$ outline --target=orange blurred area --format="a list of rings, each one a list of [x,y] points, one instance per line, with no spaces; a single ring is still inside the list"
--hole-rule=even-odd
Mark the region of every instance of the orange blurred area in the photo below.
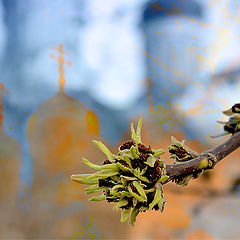
[[[194,240],[198,239],[205,240],[212,240],[216,239],[214,238],[213,237],[202,230],[197,230],[195,231],[189,235],[187,236],[185,240]]]
[[[164,212],[150,211],[138,215],[134,228],[120,222],[120,212],[114,213],[112,209],[113,205],[106,202],[93,203],[88,201],[88,197],[84,192],[85,186],[71,181],[69,176],[73,173],[87,173],[94,172],[81,162],[83,155],[95,163],[102,163],[106,157],[90,142],[95,138],[99,139],[100,126],[96,114],[82,105],[76,100],[63,93],[59,93],[54,97],[41,104],[36,112],[31,117],[28,124],[28,135],[31,153],[33,157],[34,171],[34,179],[32,189],[25,189],[24,196],[24,202],[28,207],[28,211],[19,210],[16,203],[9,203],[9,199],[17,199],[20,181],[15,181],[20,169],[20,150],[15,142],[2,131],[0,137],[4,150],[0,160],[14,164],[2,170],[2,189],[7,186],[8,191],[1,195],[2,206],[12,205],[12,213],[15,217],[14,224],[18,236],[37,238],[52,236],[60,238],[77,239],[166,239],[216,239],[208,230],[209,223],[200,230],[196,227],[203,221],[208,222],[198,212],[221,198],[231,186],[233,179],[240,170],[237,163],[239,151],[236,151],[217,165],[215,169],[195,180],[191,180],[187,187],[183,187],[170,183],[164,186],[164,193],[166,201]],[[170,142],[171,134],[156,125],[150,120],[145,119],[142,131],[142,141],[147,145],[151,145],[153,149],[162,148],[166,150]],[[205,148],[196,140],[186,142],[191,148],[200,153]],[[116,152],[118,146],[124,141],[129,139],[130,135],[129,130],[123,139],[114,147],[110,147],[111,152]],[[174,136],[179,140],[184,140],[184,135],[180,132],[175,132]],[[172,163],[167,152],[163,156],[167,163]],[[10,231],[12,224],[11,220],[5,227],[6,231]],[[227,207],[226,203],[219,202],[220,206]],[[239,209],[231,210],[232,214],[237,213]],[[217,214],[219,210],[210,210]],[[224,210],[223,214],[227,214],[228,210]],[[5,219],[10,219],[5,213]],[[23,216],[26,220],[22,221]],[[132,120],[136,122],[137,118]]]

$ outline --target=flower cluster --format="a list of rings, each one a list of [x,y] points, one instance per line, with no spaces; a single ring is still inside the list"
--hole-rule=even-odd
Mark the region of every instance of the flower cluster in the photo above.
[[[238,103],[234,105],[229,109],[225,111],[223,111],[223,115],[224,114],[230,117],[228,121],[216,121],[219,123],[224,125],[223,127],[224,131],[223,133],[215,137],[217,137],[222,136],[230,134],[234,135],[235,134],[240,131],[240,103]]]
[[[192,159],[196,158],[200,155],[185,145],[185,140],[184,140],[181,142],[176,139],[173,137],[171,138],[172,142],[172,145],[168,147],[171,156],[169,157],[174,159],[174,163],[177,164],[183,162],[188,161]],[[175,183],[182,186],[186,186],[191,179],[197,177],[192,174],[177,178],[174,179]]]
[[[94,164],[83,158],[83,162],[92,168],[97,170],[97,172],[93,174],[76,174],[72,175],[72,180],[83,184],[92,185],[85,189],[86,194],[90,194],[102,192],[102,195],[94,196],[88,200],[93,201],[97,201],[106,200],[115,203],[113,209],[116,211],[121,208],[121,223],[125,222],[130,215],[129,223],[133,226],[139,212],[144,212],[147,210],[158,210],[163,211],[165,203],[162,186],[169,178],[166,174],[166,166],[164,160],[159,157],[165,152],[161,149],[157,150],[152,150],[150,146],[148,147],[142,144],[140,132],[141,132],[142,119],[138,123],[136,133],[132,123],[131,127],[132,137],[132,141],[123,143],[119,148],[117,155],[112,154],[106,146],[101,141],[93,141],[96,146],[107,156],[107,160],[105,160],[101,166]]]

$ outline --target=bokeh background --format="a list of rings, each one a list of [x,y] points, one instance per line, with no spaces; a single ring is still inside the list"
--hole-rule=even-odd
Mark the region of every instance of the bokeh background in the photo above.
[[[226,138],[212,139],[211,136],[220,134],[222,130],[215,120],[224,118],[221,112],[240,100],[240,2],[235,0],[36,0],[0,0],[0,177],[0,238],[5,239],[207,239],[240,239],[240,159],[238,150],[218,164],[214,170],[204,173],[200,178],[191,181],[186,188],[169,183],[163,187],[167,203],[163,213],[153,211],[140,214],[134,228],[120,222],[120,214],[112,211],[113,204],[88,202],[88,197],[84,193],[84,187],[70,180],[70,174],[92,172],[81,160],[83,156],[96,163],[101,163],[106,159],[92,144],[91,139],[101,140],[114,152],[121,143],[130,138],[130,121],[136,123],[140,116],[144,119],[142,134],[144,143],[153,147],[167,149],[172,135],[181,140],[186,139],[189,146],[200,153],[222,142]],[[171,163],[167,152],[163,157],[167,163]]]

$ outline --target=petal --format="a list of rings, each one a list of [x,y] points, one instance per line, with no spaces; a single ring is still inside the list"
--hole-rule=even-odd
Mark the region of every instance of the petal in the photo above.
[[[137,200],[141,202],[145,202],[147,200],[143,199],[143,197],[138,195],[139,194],[134,193],[131,188],[129,184],[128,189],[128,190],[131,195],[132,196],[137,199]]]
[[[158,157],[164,154],[165,152],[165,150],[161,149],[157,149],[159,150],[153,150],[154,154],[152,154],[156,157]]]
[[[99,192],[107,190],[107,188],[105,187],[99,187],[99,185],[93,185],[85,189],[86,194],[90,194]]]
[[[231,108],[229,109],[222,112],[222,113],[228,116],[231,116],[233,113]]]
[[[101,169],[101,166],[94,164],[89,161],[85,158],[82,159],[85,164],[94,169],[99,170]]]
[[[145,163],[151,167],[154,167],[154,165],[157,159],[156,160],[156,156],[155,158],[152,154],[149,154],[149,157],[148,157],[146,162]]]
[[[90,174],[73,174],[72,176],[71,174],[71,179],[76,182],[83,184],[91,185],[96,184],[98,183],[98,179],[91,179],[89,180],[88,178],[94,175]]]
[[[107,147],[100,141],[93,140],[93,143],[106,155],[109,160],[114,160],[114,156],[113,155]]]
[[[161,201],[162,195],[162,191],[160,189],[156,189],[156,194],[155,192],[154,198],[151,204],[149,204],[149,210],[153,210],[152,209],[159,201]]]
[[[130,218],[130,222],[131,226],[134,226],[134,224],[136,220],[136,218],[140,211],[139,212],[139,208],[134,207],[131,212]]]
[[[114,176],[120,173],[119,172],[118,170],[106,169],[107,170],[103,169],[105,170],[101,170],[96,173],[95,172],[95,176],[99,178],[100,179],[109,177]]]
[[[106,200],[106,196],[105,195],[101,195],[99,196],[93,196],[93,197],[88,200],[90,201],[101,201]]]
[[[161,176],[161,179],[160,177],[159,182],[163,184],[164,183],[169,179],[169,176],[165,175],[163,176]]]
[[[100,167],[101,170],[109,170],[118,171],[119,169],[117,163],[112,163],[114,164],[106,164]]]
[[[135,159],[138,159],[140,154],[137,147],[133,146],[131,146],[130,151],[132,155]]]
[[[147,197],[143,188],[142,187],[139,182],[135,181],[133,183],[134,187],[135,187],[142,198],[146,201],[147,201]]]
[[[120,219],[121,223],[127,222],[126,221],[130,214],[131,208],[127,208],[129,209],[123,209],[121,213],[121,221]]]
[[[137,136],[135,132],[135,130],[132,122],[131,124],[131,137],[136,144],[137,144],[138,140]]]
[[[114,211],[118,211],[119,208],[128,204],[128,201],[126,200],[119,200],[119,202],[114,205],[113,209]]]
[[[135,143],[139,143],[137,144],[141,143],[141,132],[142,122],[142,118],[140,118],[138,122],[137,131],[137,142]]]

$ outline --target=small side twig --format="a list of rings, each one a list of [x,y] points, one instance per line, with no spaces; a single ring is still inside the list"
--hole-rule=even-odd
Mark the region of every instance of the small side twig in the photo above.
[[[211,169],[221,160],[238,148],[240,147],[240,132],[231,137],[227,140],[221,144],[216,147],[204,152],[200,154],[200,156],[194,159],[187,161],[183,163],[173,164],[167,164],[166,167],[166,171],[168,176],[170,177],[169,180],[173,180],[182,176],[185,176],[190,174],[194,174],[200,172],[204,170]]]

